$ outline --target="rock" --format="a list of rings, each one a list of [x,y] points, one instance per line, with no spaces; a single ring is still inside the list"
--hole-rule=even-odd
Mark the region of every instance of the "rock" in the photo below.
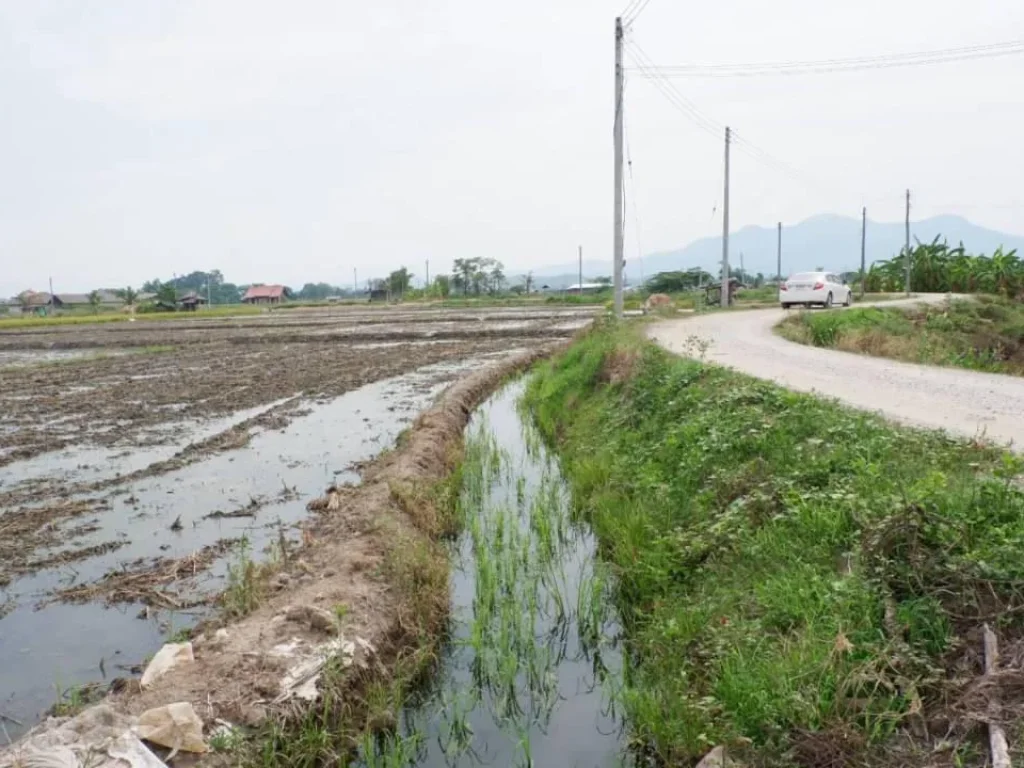
[[[724,746],[719,745],[715,747],[706,755],[705,755],[697,765],[696,768],[726,768],[730,765],[727,760]]]
[[[285,613],[285,617],[292,622],[305,623],[313,629],[333,635],[338,634],[338,624],[333,615],[321,608],[309,605],[296,605],[288,608]]]

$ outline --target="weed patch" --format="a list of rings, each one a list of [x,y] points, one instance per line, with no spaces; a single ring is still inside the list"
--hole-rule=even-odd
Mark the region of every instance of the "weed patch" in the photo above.
[[[1011,637],[1024,631],[1024,568],[1018,554],[1024,546],[1024,495],[1012,480],[1021,470],[1019,459],[929,433],[897,428],[876,417],[666,353],[627,328],[601,328],[577,342],[556,360],[539,366],[526,399],[546,438],[557,443],[579,510],[598,536],[600,553],[613,569],[616,598],[628,637],[628,668],[618,698],[637,740],[666,764],[687,764],[721,743],[753,754],[757,764],[848,764],[891,741],[913,718],[943,706],[949,690],[944,664],[964,650],[966,635],[985,621],[995,621]],[[629,379],[612,381],[604,371],[625,349],[638,356]],[[841,762],[819,762],[829,754]],[[900,314],[892,323],[911,323]]]
[[[973,301],[953,301],[938,305],[923,305],[907,309],[896,307],[867,307],[838,312],[803,312],[791,315],[777,327],[777,332],[787,339],[805,344],[922,363],[1017,375],[1024,375],[1024,303],[980,295]]]

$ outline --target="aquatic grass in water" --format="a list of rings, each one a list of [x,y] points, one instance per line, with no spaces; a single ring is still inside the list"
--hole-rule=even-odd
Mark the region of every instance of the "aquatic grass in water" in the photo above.
[[[556,460],[548,454],[536,430],[516,405],[524,384],[511,384],[481,407],[468,429],[456,513],[464,531],[454,548],[452,637],[433,685],[417,706],[406,709],[397,732],[362,745],[362,763],[367,766],[418,765],[438,766],[491,765],[621,765],[624,760],[622,726],[606,692],[620,666],[616,647],[617,625],[608,613],[607,578],[595,563],[594,542],[588,528],[573,523],[570,497]]]

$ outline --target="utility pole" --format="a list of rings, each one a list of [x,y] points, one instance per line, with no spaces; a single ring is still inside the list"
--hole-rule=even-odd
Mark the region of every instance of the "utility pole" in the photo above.
[[[614,313],[617,318],[621,318],[623,314],[623,257],[624,237],[623,206],[623,101],[624,76],[622,60],[623,52],[623,29],[621,16],[615,19],[615,94],[613,139],[614,143],[614,224],[613,247]]]
[[[49,288],[50,294],[49,307],[48,314],[52,315],[54,313],[55,305],[55,299],[53,291],[53,282],[52,275],[49,279]]]
[[[860,297],[864,299],[866,288],[866,206],[862,208],[862,226],[861,249],[861,278]]]
[[[723,225],[723,247],[721,285],[721,297],[720,306],[724,308],[729,306],[729,282],[730,278],[728,241],[729,235],[729,188],[731,131],[729,127],[725,127],[724,186]]]
[[[357,268],[353,267],[353,291],[356,296],[358,293],[358,291]]]
[[[580,294],[582,297],[583,289],[583,278],[582,255],[582,244],[578,248],[578,266],[579,288]]]
[[[429,262],[428,258],[425,263],[426,280],[425,285],[425,290],[429,289],[430,283]]]
[[[782,223],[778,221],[777,230],[777,276],[776,274],[777,281],[781,283],[782,279],[781,267],[782,245]]]
[[[740,255],[740,263],[741,267],[740,271],[743,278],[745,278],[744,254],[741,250]]]
[[[207,275],[207,305],[208,307],[212,306],[211,280],[209,272]]]
[[[910,296],[911,286],[911,262],[910,239],[910,222],[911,192],[907,188],[906,195],[905,237],[905,266],[906,270],[905,285],[906,296]]]

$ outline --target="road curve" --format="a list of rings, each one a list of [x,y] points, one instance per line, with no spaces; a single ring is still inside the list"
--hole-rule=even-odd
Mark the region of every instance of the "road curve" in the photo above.
[[[976,437],[1024,451],[1024,378],[915,364],[801,345],[776,336],[771,329],[786,316],[781,308],[706,314],[658,323],[650,327],[649,336],[668,350],[685,355],[695,355],[694,337],[710,344],[705,359],[795,390],[834,398],[855,407],[879,413],[898,422],[914,426],[944,430],[960,436]],[[925,296],[910,301],[942,301],[945,297]]]

